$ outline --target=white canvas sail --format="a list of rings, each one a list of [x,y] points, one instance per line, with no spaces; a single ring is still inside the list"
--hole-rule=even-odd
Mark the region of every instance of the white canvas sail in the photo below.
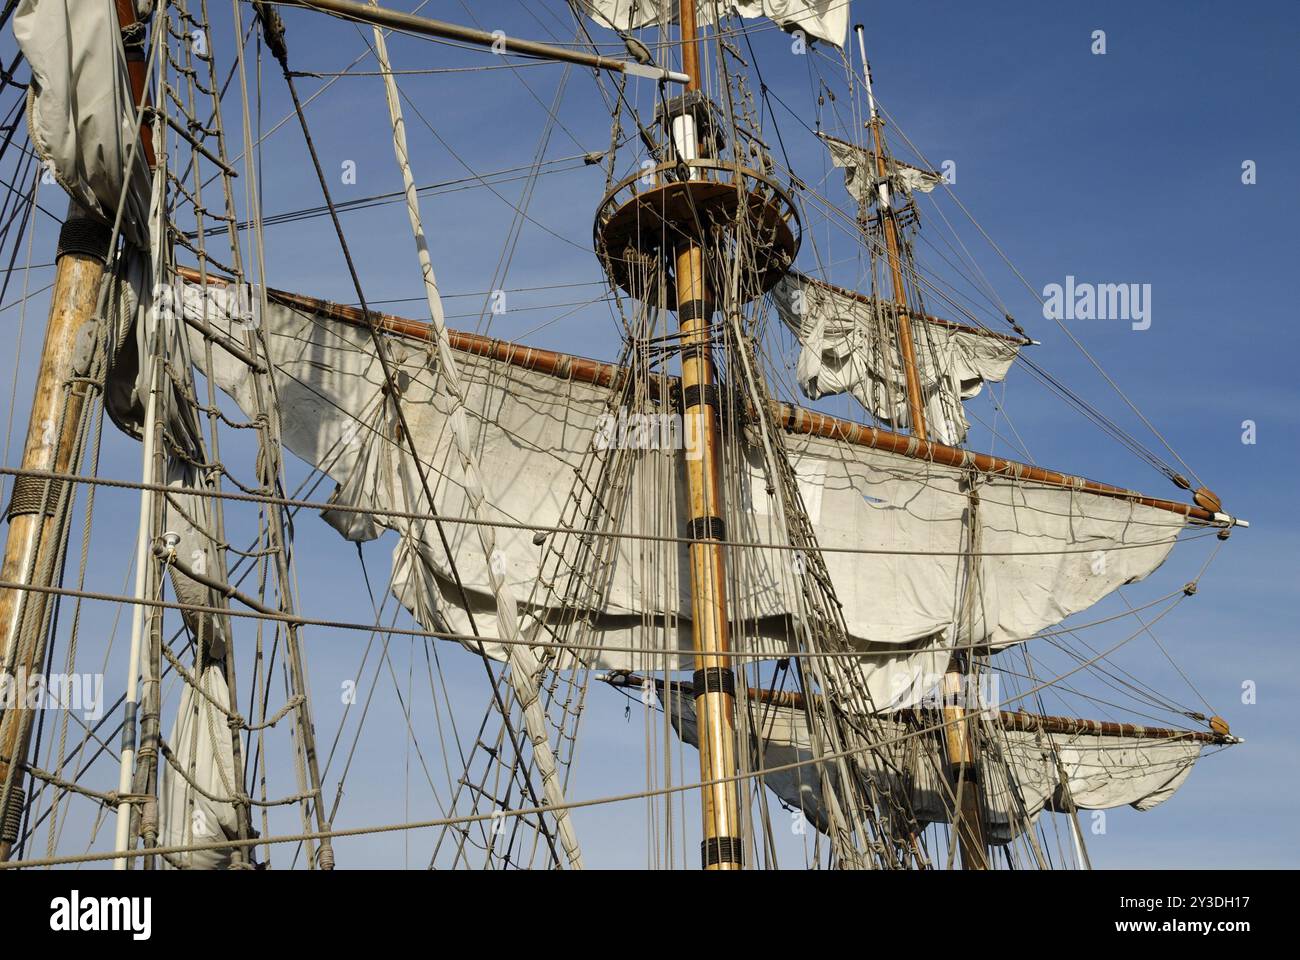
[[[220,667],[212,663],[197,672],[198,691],[189,683],[183,683],[175,723],[167,741],[173,755],[165,762],[160,758],[159,816],[160,845],[173,846],[220,841],[238,836],[235,807],[224,799],[242,793],[242,783],[235,771],[233,748],[227,712],[231,709],[226,679]],[[232,858],[231,849],[193,851],[173,856],[167,863],[183,868],[208,870],[228,868]]]
[[[909,422],[905,375],[891,311],[879,302],[802,275],[790,273],[771,292],[779,314],[801,343],[797,372],[800,390],[811,399],[848,392],[879,420],[902,428]],[[1004,380],[1022,344],[1014,339],[929,319],[911,323],[927,423],[935,440],[954,446],[965,439],[969,426],[961,403],[981,393],[984,383]]]
[[[702,0],[696,4],[697,19],[702,24],[713,23],[714,8],[749,18],[767,17],[788,31],[801,30],[809,36],[843,48],[847,34],[849,17],[849,3],[844,0],[728,0],[716,4]],[[677,23],[678,5],[676,0],[579,0],[579,5],[597,22],[616,30],[632,30],[650,26],[664,26]]]
[[[1114,736],[1092,733],[1054,734],[989,726],[983,792],[987,840],[995,845],[1009,843],[1045,810],[1098,810],[1130,806],[1145,812],[1169,799],[1183,784],[1207,744],[1187,738]],[[757,701],[752,708],[757,730],[753,751],[764,769],[796,764],[800,766],[763,775],[764,784],[786,804],[801,810],[811,824],[824,832],[830,819],[804,709]],[[879,717],[875,720],[883,734],[879,754],[863,753],[855,758],[855,769],[864,777],[896,779],[898,771],[906,771],[910,805],[920,824],[949,821],[949,802],[940,771],[946,768],[942,745],[930,735],[917,736],[902,722]],[[688,745],[699,747],[694,700],[675,685],[671,697],[662,682],[656,682],[657,691],[676,733]]]
[[[829,136],[821,135],[835,166],[845,170],[845,188],[858,203],[870,206],[879,202],[879,186],[881,182],[876,154],[869,150]],[[888,180],[893,191],[909,194],[917,192],[928,193],[944,181],[942,174],[911,165],[888,156],[886,162]]]
[[[227,156],[208,14],[128,0],[143,20],[154,14],[156,129],[182,131],[163,161],[225,179],[225,206],[209,206],[129,154],[139,131],[126,64],[143,29],[120,26],[111,0],[12,0],[15,35],[32,70],[25,103],[34,152],[79,209],[106,223],[120,213],[124,244],[98,308],[60,314],[75,298],[60,266],[39,382],[82,387],[127,434],[162,438],[156,458],[146,451],[136,589],[136,615],[122,723],[145,716],[145,748],[120,751],[118,793],[104,797],[93,755],[68,784],[36,767],[58,731],[38,725],[28,756],[7,758],[14,781],[7,823],[50,793],[55,825],[61,804],[116,802],[120,821],[113,847],[95,856],[169,869],[226,869],[239,857],[228,848],[153,854],[139,844],[178,847],[249,836],[242,762],[297,774],[299,793],[264,789],[263,807],[302,806],[303,828],[329,835],[303,666],[295,643],[278,664],[293,697],[273,720],[249,725],[233,703],[235,633],[222,605],[290,609],[294,559],[278,511],[258,511],[254,546],[226,533],[215,488],[226,477],[255,500],[299,468],[280,460],[280,443],[337,483],[324,519],[350,542],[387,538],[393,552],[389,589],[425,628],[510,664],[491,672],[501,730],[490,709],[456,780],[453,739],[442,744],[450,793],[430,867],[452,837],[456,864],[482,853],[485,866],[561,865],[547,817],[574,865],[563,792],[583,706],[542,665],[654,671],[690,669],[701,644],[690,618],[711,592],[690,583],[685,482],[693,450],[620,423],[623,414],[672,416],[684,393],[658,365],[596,380],[580,357],[532,365],[528,348],[446,333],[421,226],[396,85],[379,27],[374,38],[437,337],[422,337],[409,322],[387,333],[397,377],[381,371],[371,334],[348,308],[275,295],[265,314],[230,307],[191,284],[164,300],[162,281],[189,255],[222,270],[200,235],[223,223],[236,246],[254,195],[231,192],[232,178],[258,179],[258,155]],[[724,525],[730,640],[744,663],[831,644],[852,658],[812,659],[813,712],[763,703],[741,688],[735,745],[742,778],[752,774],[826,831],[834,865],[884,865],[912,830],[893,831],[900,791],[924,824],[948,819],[942,742],[883,709],[915,705],[960,646],[991,652],[1028,640],[1159,567],[1188,522],[1175,505],[916,439],[763,401],[764,375],[732,376],[753,357],[730,341],[720,392],[721,469],[704,471],[725,486],[717,523]],[[1049,736],[1001,716],[979,718],[981,790],[991,844],[1010,844],[1044,811],[1156,806],[1171,797],[1209,742],[1167,732],[1107,735],[1091,728]],[[886,424],[907,426],[906,388],[888,306],[794,277],[774,293],[800,343],[799,384],[810,398],[850,392]],[[931,438],[956,446],[968,432],[962,403],[1005,375],[1021,343],[919,316],[917,345]],[[753,33],[790,45],[777,27],[843,47],[850,5],[842,0],[698,0],[701,21]],[[843,143],[829,149],[863,207],[935,188],[941,175]],[[657,58],[679,56],[673,0],[582,0],[573,8],[621,31],[645,28]],[[791,472],[835,596],[813,599],[804,557],[788,549],[790,488],[775,475],[771,451]],[[148,605],[171,594],[196,654],[182,665],[164,640],[165,678],[147,644]],[[741,802],[710,826],[738,825],[705,843],[704,858],[726,859],[773,822]],[[43,585],[18,585],[14,597],[54,586],[70,526],[57,518],[31,558]],[[272,5],[256,4],[254,24],[291,83],[294,75]],[[699,741],[692,700],[656,681],[682,741]],[[263,566],[256,587],[236,589],[220,558],[228,548]],[[582,646],[539,660],[548,621],[565,619]],[[287,766],[259,732],[297,710]],[[705,299],[730,321],[744,311],[734,286],[712,284]],[[77,330],[74,372],[46,367],[63,329]],[[59,441],[76,471],[99,420],[85,419],[75,439]],[[482,758],[520,781],[502,794],[474,772]],[[234,402],[209,407],[194,388],[196,367]],[[668,266],[664,235],[631,251],[647,266]],[[747,264],[710,243],[702,275]],[[619,470],[591,471],[592,449],[612,441]],[[811,762],[830,735],[847,752],[832,769]],[[161,709],[177,710],[156,756],[149,745]],[[26,658],[29,632],[16,619],[9,652]],[[800,619],[823,598],[834,622]],[[648,148],[648,114],[625,102]],[[257,443],[252,479],[220,450],[243,460]],[[332,869],[327,839],[309,865]],[[216,440],[226,429],[247,431],[230,447]],[[171,585],[145,575],[157,557]],[[719,69],[718,90],[743,78]],[[239,286],[250,305],[268,291]]]
[[[876,705],[909,702],[919,678],[943,670],[952,642],[980,642],[997,648],[1026,639],[1160,566],[1185,523],[1184,516],[1124,499],[995,476],[978,477],[979,513],[972,521],[968,476],[960,470],[808,434],[787,438],[815,531],[825,555],[853,645],[868,654],[862,664]],[[387,529],[400,533],[394,556],[394,592],[427,628],[469,634],[471,615],[491,655],[499,657],[489,574],[469,523],[444,524],[473,611],[462,604],[434,524],[384,512],[430,512],[404,441],[400,439],[368,330],[274,302],[261,321],[275,375],[282,434],[288,448],[338,481],[333,501],[364,512],[334,511],[326,518],[350,539],[370,539]],[[609,388],[463,352],[459,356],[471,429],[481,458],[486,499],[502,522],[547,527],[559,524],[578,466],[608,423]],[[681,450],[629,450],[636,466],[622,494],[637,504],[611,533],[622,534],[606,587],[590,617],[597,642],[632,649],[602,651],[589,662],[612,669],[654,669],[690,663],[689,588]],[[787,651],[799,611],[794,554],[761,546],[785,543],[759,448],[749,447],[726,518],[728,538],[756,546],[736,549],[736,605],[750,614],[736,629],[758,651]],[[439,394],[424,342],[394,337],[392,348],[407,418],[432,484],[439,515],[470,517],[446,428],[447,404]],[[543,557],[530,528],[499,527],[497,561],[520,599],[531,595]],[[253,373],[242,361],[218,349],[211,374],[246,411],[252,408]],[[972,575],[961,553],[981,542],[985,551]],[[961,613],[968,579],[979,592],[973,615]],[[683,538],[670,543],[635,540],[647,536]]]
[[[54,178],[84,210],[111,225],[127,181],[121,233],[139,246],[146,246],[150,176],[143,152],[137,148],[135,165],[127,165],[131,143],[136,137],[135,113],[115,8],[111,0],[21,0],[14,14],[13,31],[32,73],[28,96],[28,127],[32,145]]]

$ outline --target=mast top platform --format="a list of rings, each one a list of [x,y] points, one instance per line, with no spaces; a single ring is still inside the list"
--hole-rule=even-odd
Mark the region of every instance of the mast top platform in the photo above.
[[[612,282],[639,300],[658,299],[658,290],[651,292],[638,279],[649,264],[671,264],[676,249],[684,243],[696,243],[708,249],[721,246],[733,257],[740,257],[740,290],[747,299],[756,299],[777,284],[793,262],[801,241],[801,224],[791,196],[766,174],[738,164],[708,158],[661,164],[624,179],[608,192],[599,205],[594,226],[594,248]],[[665,288],[666,305],[676,302],[670,275]]]

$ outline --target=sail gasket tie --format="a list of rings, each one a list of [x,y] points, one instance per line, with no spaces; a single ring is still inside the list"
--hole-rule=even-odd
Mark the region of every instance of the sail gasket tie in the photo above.
[[[693,675],[693,694],[696,698],[711,693],[720,693],[734,697],[736,692],[736,684],[734,671],[725,667],[709,667],[695,671]]]
[[[124,58],[127,62],[145,62],[144,50],[147,37],[147,29],[145,24],[137,21],[122,28],[120,32],[123,46]]]
[[[683,323],[703,319],[707,320],[711,318],[714,312],[713,306],[704,299],[696,298],[679,304],[678,311],[678,322]]]
[[[682,408],[684,412],[690,408],[705,405],[711,406],[716,413],[720,412],[720,393],[717,384],[713,383],[688,385],[682,389]]]
[[[723,863],[743,864],[743,845],[740,837],[730,836],[723,836],[705,839],[701,844],[701,852],[703,864],[705,868]]]
[[[15,478],[11,500],[6,513],[6,519],[11,520],[17,516],[43,513],[47,517],[55,516],[62,491],[63,481],[58,479],[51,479],[28,476],[19,476]],[[46,495],[46,484],[48,484],[48,499]]]
[[[102,261],[108,261],[111,231],[109,226],[93,218],[83,216],[71,217],[64,222],[60,230],[57,247],[56,259],[60,259],[66,254],[74,253],[94,257]]]
[[[688,535],[691,540],[700,541],[725,541],[725,524],[721,517],[714,515],[707,515],[699,517],[691,518],[688,523]]]

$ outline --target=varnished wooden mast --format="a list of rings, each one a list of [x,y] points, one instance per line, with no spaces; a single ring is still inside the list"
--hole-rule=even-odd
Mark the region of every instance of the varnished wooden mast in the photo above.
[[[94,313],[109,251],[110,229],[72,202],[59,236],[55,278],[22,459],[23,470],[76,473],[72,460],[90,385],[82,377],[90,371],[83,368],[89,358],[79,348],[79,333]],[[67,535],[65,501],[71,501],[71,490],[61,482],[21,477],[16,478],[7,512],[9,523],[0,576],[5,581],[48,587],[58,576],[56,564]],[[5,664],[11,664],[18,691],[42,668],[50,595],[34,591],[12,589],[0,591],[0,644]],[[18,838],[25,801],[22,766],[28,753],[33,713],[20,695],[5,710],[0,729],[0,860],[8,860]],[[138,104],[144,92],[145,69],[139,44],[127,50],[127,64],[134,96]],[[116,0],[117,13],[124,36],[137,23],[133,0]],[[141,145],[146,159],[152,164],[152,144],[145,128]]]
[[[702,859],[705,870],[740,870],[743,856],[739,815],[739,790],[733,778],[736,772],[735,681],[730,662],[724,549],[717,541],[725,539],[719,463],[720,447],[716,381],[710,327],[715,304],[706,273],[703,248],[693,237],[676,247],[675,274],[678,319],[681,339],[683,416],[698,425],[699,457],[686,459],[689,506],[690,564],[696,703],[701,781],[722,781],[702,787],[703,840]],[[679,11],[683,71],[689,75],[687,94],[701,90],[695,0],[681,0]],[[696,142],[693,118],[688,109],[678,121],[684,129],[677,148],[694,154]]]
[[[861,25],[856,25],[856,30],[863,62],[863,69],[869,104],[869,126],[872,133],[879,186],[879,211],[885,236],[887,256],[891,277],[900,350],[904,369],[909,415],[913,434],[924,440],[928,436],[919,373],[902,269],[896,220],[890,201],[890,191],[882,131],[883,122],[878,116],[871,84],[870,70],[865,53],[865,42]]]
[[[962,696],[969,686],[965,681],[969,664],[960,656],[953,656],[942,680],[945,749],[956,794],[953,828],[961,853],[962,869],[984,869],[988,865],[980,797],[979,770],[971,728]],[[866,53],[863,26],[855,25],[869,104],[869,126],[872,133],[879,186],[879,207],[892,280],[900,351],[904,366],[910,418],[914,435],[923,441],[928,438],[914,342],[900,257],[900,243],[895,214],[890,201],[889,174],[882,133],[883,123],[877,112]]]
[[[22,460],[23,469],[76,472],[72,459],[88,389],[86,382],[73,383],[78,334],[95,309],[105,261],[95,247],[107,252],[107,229],[71,208],[61,234],[50,309]],[[57,577],[56,560],[67,531],[60,526],[60,500],[72,494],[61,481],[44,482],[18,476],[7,511],[9,526],[0,578],[8,582],[49,586]],[[41,670],[48,599],[46,594],[12,589],[0,591],[0,628],[3,632],[4,663],[13,665],[15,690],[26,692],[28,680]],[[22,766],[27,756],[32,714],[21,695],[6,706],[0,732],[0,796],[5,806],[0,844],[0,859],[7,860],[18,837],[25,801]]]

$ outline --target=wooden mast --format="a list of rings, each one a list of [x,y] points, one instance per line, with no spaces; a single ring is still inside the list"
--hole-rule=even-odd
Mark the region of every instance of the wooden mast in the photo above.
[[[886,248],[892,283],[898,335],[905,376],[909,416],[913,434],[923,440],[928,436],[910,316],[908,312],[905,284],[901,265],[898,232],[890,197],[887,162],[885,157],[882,131],[883,121],[878,117],[872,88],[870,70],[865,52],[865,44],[862,25],[856,26],[869,105],[869,125],[873,139],[878,182],[880,216],[885,236]]]
[[[81,330],[94,314],[109,252],[110,228],[70,201],[67,217],[60,231],[49,314],[21,464],[23,470],[72,473],[84,407],[92,386],[83,378],[89,358],[79,344]],[[48,587],[59,574],[55,567],[67,535],[66,518],[72,490],[62,481],[21,476],[16,477],[6,514],[9,524],[0,575],[4,581]],[[21,692],[42,667],[50,594],[18,589],[0,590],[0,642],[5,670]],[[22,769],[28,754],[33,712],[21,695],[5,711],[0,728],[0,860],[8,860],[18,839],[25,802]],[[138,28],[133,0],[115,0],[123,40],[131,40],[125,51],[133,98],[140,104],[144,89],[143,31]],[[149,129],[142,125],[142,146],[147,162],[154,163]]]
[[[690,566],[696,707],[700,727],[699,750],[701,781],[718,781],[702,788],[703,841],[702,858],[705,870],[740,870],[743,852],[739,826],[739,790],[733,778],[736,770],[735,681],[730,665],[724,550],[717,541],[725,540],[719,462],[720,449],[716,378],[712,354],[710,325],[714,309],[713,293],[705,273],[704,251],[694,235],[677,246],[675,253],[676,302],[681,340],[683,415],[689,425],[693,417],[701,455],[686,459],[689,504]],[[701,90],[695,0],[680,0],[679,17],[683,72],[688,75],[687,96]],[[688,109],[669,122],[683,160],[697,160],[695,118]]]
[[[971,686],[967,681],[967,665],[961,656],[954,654],[942,679],[945,750],[956,794],[952,825],[960,848],[962,869],[985,869],[988,864],[980,800],[979,769],[964,697]],[[900,256],[900,245],[895,213],[890,200],[889,173],[882,132],[883,122],[877,112],[865,49],[864,28],[855,24],[869,105],[869,125],[873,138],[879,195],[879,207],[893,287],[899,343],[905,375],[909,413],[913,434],[922,441],[927,440],[927,426]]]

